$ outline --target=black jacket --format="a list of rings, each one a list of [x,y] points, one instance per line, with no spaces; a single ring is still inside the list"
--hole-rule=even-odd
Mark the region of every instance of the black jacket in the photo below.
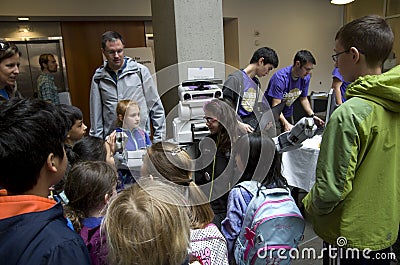
[[[210,204],[215,214],[226,213],[228,193],[235,183],[233,176],[235,163],[233,157],[231,159],[230,151],[223,151],[217,150],[216,152],[205,143],[197,148],[199,153],[196,156],[197,159],[200,154],[205,158],[196,160],[195,182],[203,191],[208,199],[210,194],[210,190],[212,190],[212,194]],[[217,135],[210,135],[205,138],[211,139],[215,144]],[[214,176],[213,184],[211,185],[213,174]],[[214,160],[214,153],[215,155],[215,163]]]

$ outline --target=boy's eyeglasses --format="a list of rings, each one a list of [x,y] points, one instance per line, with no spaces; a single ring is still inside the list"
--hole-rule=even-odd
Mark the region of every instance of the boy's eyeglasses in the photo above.
[[[10,44],[8,42],[0,41],[0,51],[5,51],[10,48]]]
[[[336,62],[338,61],[339,54],[340,55],[344,53],[347,53],[351,50],[349,49],[347,50],[346,50],[342,52],[337,53],[333,55],[332,56],[333,61]]]
[[[217,119],[212,117],[204,116],[203,118],[207,123],[211,123],[215,121],[217,121]]]

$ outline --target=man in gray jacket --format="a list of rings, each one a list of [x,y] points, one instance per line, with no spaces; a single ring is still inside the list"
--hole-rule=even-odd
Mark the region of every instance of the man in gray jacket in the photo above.
[[[122,37],[118,32],[108,31],[102,35],[102,51],[107,60],[95,72],[92,79],[90,95],[90,114],[91,128],[89,134],[98,137],[104,138],[110,134],[115,128],[115,122],[117,118],[116,109],[118,101],[125,99],[133,100],[137,102],[140,108],[140,127],[143,128],[150,134],[150,120],[154,128],[153,141],[160,141],[164,139],[165,133],[165,118],[164,109],[157,90],[151,75],[147,67],[124,55],[124,42]]]

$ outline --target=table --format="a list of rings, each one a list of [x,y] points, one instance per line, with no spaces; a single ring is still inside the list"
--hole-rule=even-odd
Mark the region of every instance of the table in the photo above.
[[[281,173],[286,179],[289,185],[295,187],[302,189],[309,192],[315,182],[315,174],[317,161],[319,153],[319,147],[321,142],[322,136],[320,135],[316,135],[312,138],[308,139],[304,141],[302,147],[291,151],[285,152],[282,155],[282,166]]]

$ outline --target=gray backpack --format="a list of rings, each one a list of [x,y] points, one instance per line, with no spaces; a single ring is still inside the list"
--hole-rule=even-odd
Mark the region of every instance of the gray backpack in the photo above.
[[[305,223],[303,217],[294,200],[291,196],[289,190],[281,188],[276,188],[268,189],[255,181],[245,181],[237,185],[245,190],[252,195],[252,199],[248,205],[240,233],[235,243],[234,255],[237,265],[270,264],[290,264],[290,256],[291,250],[297,248],[298,244],[303,238]]]

